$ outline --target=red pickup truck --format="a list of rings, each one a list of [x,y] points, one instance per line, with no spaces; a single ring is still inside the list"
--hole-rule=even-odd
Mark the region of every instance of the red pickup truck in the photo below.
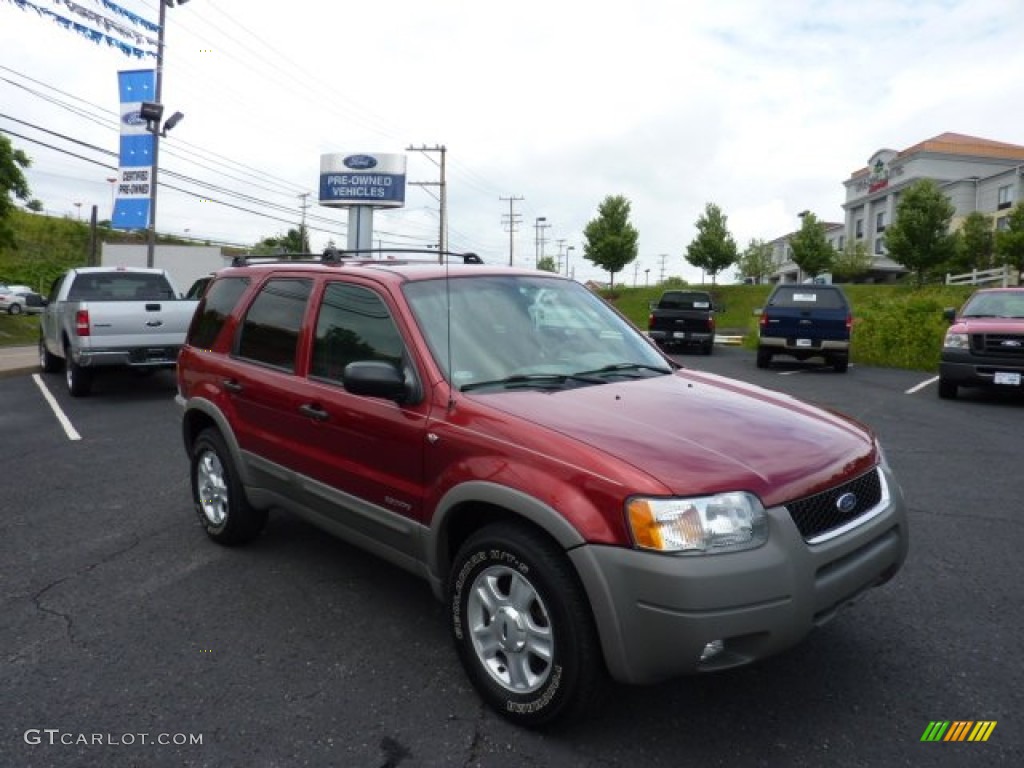
[[[939,373],[938,396],[944,399],[956,398],[960,387],[970,388],[979,387],[1009,390],[1024,391],[1024,287],[983,289],[975,292],[958,312],[954,309],[945,309],[945,316],[950,325],[944,336]]]

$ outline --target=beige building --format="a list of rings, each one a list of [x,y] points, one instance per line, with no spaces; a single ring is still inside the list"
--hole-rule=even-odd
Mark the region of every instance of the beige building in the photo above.
[[[994,228],[1001,229],[1008,225],[1008,214],[1015,203],[1024,198],[1024,146],[953,133],[945,133],[902,150],[880,149],[870,157],[866,166],[855,171],[845,183],[844,222],[826,225],[826,237],[840,251],[847,242],[862,242],[873,257],[873,267],[866,280],[880,282],[894,280],[908,271],[888,258],[884,242],[885,229],[893,222],[900,195],[910,184],[922,179],[930,179],[946,192],[956,209],[951,227],[957,228],[968,214],[978,211],[992,217]],[[772,242],[776,270],[771,277],[772,282],[797,282],[803,277],[791,258],[789,243],[792,233]]]

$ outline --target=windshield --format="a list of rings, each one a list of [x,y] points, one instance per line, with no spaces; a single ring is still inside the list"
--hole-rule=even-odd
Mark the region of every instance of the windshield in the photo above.
[[[561,389],[667,374],[671,368],[649,343],[598,297],[578,283],[566,279],[527,275],[497,275],[433,280],[409,283],[403,289],[439,367],[450,382],[459,389],[480,391],[530,388]],[[451,313],[447,311],[450,296]]]
[[[970,299],[965,306],[961,317],[1024,318],[1024,291],[980,293]]]

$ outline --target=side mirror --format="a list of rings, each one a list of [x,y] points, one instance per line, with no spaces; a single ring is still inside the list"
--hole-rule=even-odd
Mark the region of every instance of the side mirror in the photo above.
[[[956,308],[945,308],[943,311],[943,317],[949,324],[953,324],[956,318]]]
[[[345,366],[342,376],[342,382],[346,390],[353,394],[392,400],[400,403],[406,401],[410,393],[406,386],[404,377],[394,364],[383,361],[368,360],[352,362]]]

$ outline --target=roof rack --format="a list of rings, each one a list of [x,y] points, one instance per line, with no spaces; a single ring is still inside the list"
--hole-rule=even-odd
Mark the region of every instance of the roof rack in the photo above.
[[[235,256],[230,265],[237,267],[254,264],[307,263],[341,264],[346,261],[364,263],[384,262],[393,264],[402,263],[443,263],[457,260],[464,264],[484,264],[483,260],[478,254],[471,252],[462,253],[427,249],[403,248],[377,248],[344,250],[329,246],[321,254],[309,253],[285,253],[264,257],[260,256],[252,257],[244,255]],[[422,259],[395,258],[395,254],[416,254],[430,257]]]

